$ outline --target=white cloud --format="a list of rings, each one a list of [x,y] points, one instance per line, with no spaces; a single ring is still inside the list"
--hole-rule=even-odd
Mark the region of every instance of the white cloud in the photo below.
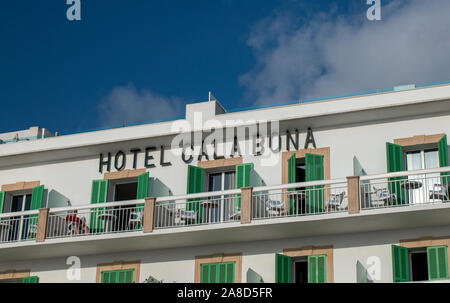
[[[267,18],[255,26],[247,42],[254,52],[258,63],[252,70],[240,77],[240,82],[246,90],[246,97],[253,100],[257,104],[284,102],[303,98],[320,97],[367,90],[392,87],[397,85],[435,81],[450,80],[450,19],[448,15],[450,8],[450,0],[411,0],[409,1],[394,1],[382,7],[381,21],[369,21],[365,19],[366,11],[361,11],[351,16],[336,16],[336,10],[307,18],[294,17],[292,11],[276,12],[273,17]]]
[[[100,121],[103,126],[111,126],[141,122],[179,117],[184,114],[184,103],[180,98],[174,97],[164,97],[144,89],[139,91],[131,84],[131,85],[115,87],[99,104]]]

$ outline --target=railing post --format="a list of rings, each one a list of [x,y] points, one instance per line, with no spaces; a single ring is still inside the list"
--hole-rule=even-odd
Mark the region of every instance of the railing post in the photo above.
[[[146,198],[145,201],[144,207],[143,228],[143,232],[145,233],[149,233],[153,231],[154,223],[154,210],[155,208],[156,198]]]
[[[242,188],[241,189],[241,218],[240,220],[241,224],[251,223],[252,200],[253,192],[253,187],[244,187]]]
[[[44,242],[46,237],[47,220],[48,216],[49,210],[48,208],[41,208],[39,209],[38,218],[37,228],[36,237],[36,242]]]
[[[348,210],[349,214],[359,213],[360,209],[360,177],[358,176],[348,176],[347,179],[348,202]]]

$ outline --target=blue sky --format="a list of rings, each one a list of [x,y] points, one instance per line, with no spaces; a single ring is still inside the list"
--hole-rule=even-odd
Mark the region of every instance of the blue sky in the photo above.
[[[81,21],[67,21],[65,0],[40,1],[1,1],[0,6],[0,99],[3,105],[0,114],[0,132],[12,131],[38,125],[63,134],[98,127],[175,117],[184,114],[184,104],[206,100],[210,89],[227,109],[266,104],[283,103],[305,97],[317,97],[419,82],[450,80],[449,39],[448,30],[450,23],[442,12],[449,12],[448,0],[416,1],[382,1],[382,21],[366,20],[366,0],[342,1],[221,0],[197,1],[81,0]]]

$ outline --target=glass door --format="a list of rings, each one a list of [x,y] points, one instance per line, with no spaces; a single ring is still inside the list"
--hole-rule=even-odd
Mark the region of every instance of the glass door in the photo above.
[[[235,199],[235,195],[217,195],[219,196],[210,197],[209,203],[205,204],[204,213],[204,219],[209,220],[206,222],[219,222],[228,221],[231,214],[235,211],[235,207],[234,203]],[[208,191],[212,192],[215,191],[220,191],[227,190],[235,188],[235,171],[225,172],[215,173],[209,174],[208,179]]]
[[[17,216],[12,218],[11,221],[10,235],[9,236],[10,241],[15,241],[28,238],[29,226],[29,215],[24,216]],[[11,208],[11,212],[19,212],[26,211],[31,209],[31,193],[26,195],[19,195],[13,196],[12,201]]]
[[[409,188],[404,186],[402,188],[405,192],[405,196],[409,199],[409,203],[424,203],[428,199],[427,195],[433,188],[436,183],[439,183],[439,173],[435,174],[426,174],[413,175],[408,177]],[[408,152],[406,155],[406,165],[408,171],[438,168],[439,166],[439,159],[438,150],[419,150],[421,151]]]

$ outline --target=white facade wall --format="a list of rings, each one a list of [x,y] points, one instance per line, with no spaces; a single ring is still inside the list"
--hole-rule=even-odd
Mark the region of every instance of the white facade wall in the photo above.
[[[415,229],[339,235],[277,240],[273,241],[261,241],[232,244],[158,250],[88,256],[80,256],[81,262],[81,280],[68,280],[66,273],[70,265],[66,265],[66,258],[30,260],[5,264],[0,264],[0,272],[9,269],[31,269],[31,275],[38,275],[40,283],[54,282],[59,283],[73,282],[96,283],[96,264],[120,261],[133,261],[140,260],[140,283],[150,276],[168,283],[174,282],[189,283],[194,283],[195,257],[217,253],[242,253],[242,282],[246,282],[247,271],[251,269],[260,275],[265,283],[275,283],[275,253],[281,253],[284,248],[294,248],[311,245],[316,246],[333,245],[334,283],[357,283],[357,269],[356,265],[358,261],[367,269],[372,265],[367,263],[369,257],[377,257],[380,261],[379,280],[373,280],[374,283],[389,283],[393,282],[392,273],[392,264],[391,245],[396,245],[402,239],[418,238],[431,235],[438,237],[450,235],[450,226],[443,226],[439,227]]]

